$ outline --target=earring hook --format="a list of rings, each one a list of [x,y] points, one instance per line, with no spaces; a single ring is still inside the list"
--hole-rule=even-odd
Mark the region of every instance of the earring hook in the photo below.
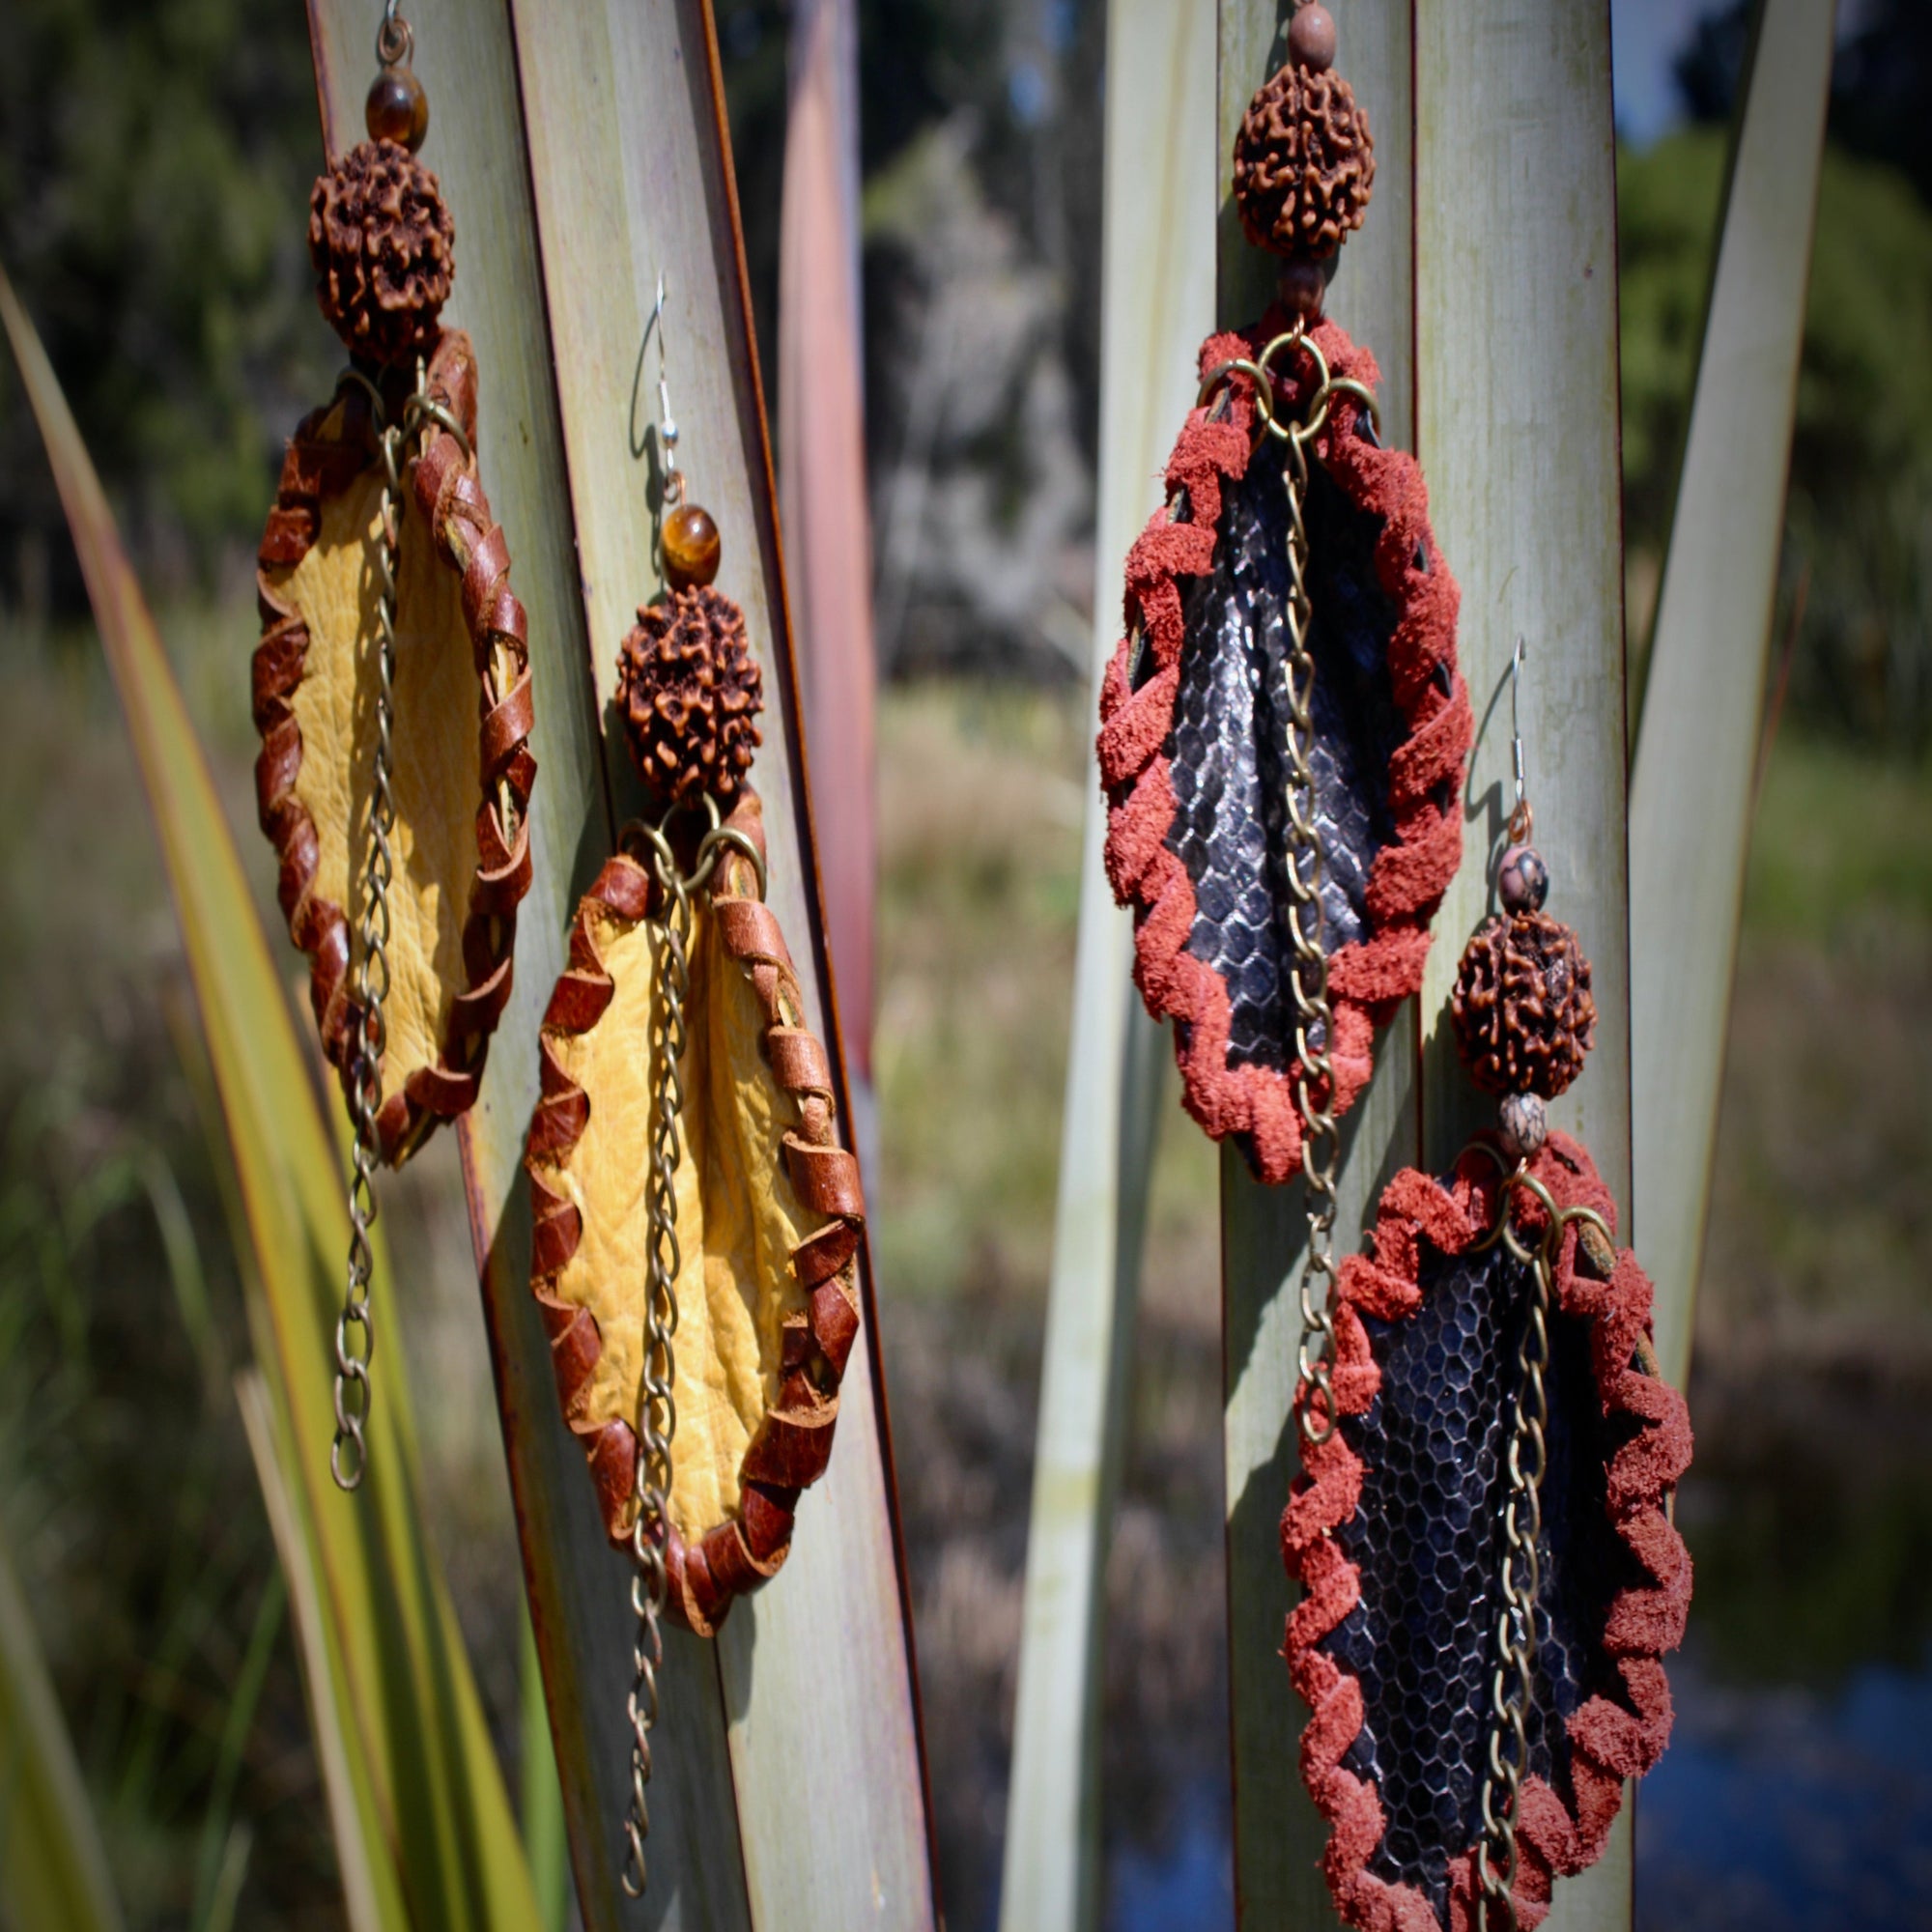
[[[649,431],[640,439],[636,428],[637,407],[651,339],[655,336],[659,351],[659,372],[657,380],[660,412],[656,432],[664,471],[663,506],[668,509],[680,505],[685,497],[685,482],[675,455],[680,433],[671,409],[668,377],[668,350],[666,340],[666,278],[662,271],[657,276],[653,305],[642,336],[635,371],[628,425],[629,443],[633,459],[642,459],[648,446]]]
[[[1531,816],[1526,797],[1525,752],[1520,724],[1520,700],[1522,664],[1526,655],[1526,643],[1520,633],[1515,639],[1511,663],[1511,715],[1514,801],[1507,831],[1514,841],[1520,842],[1528,838]]]

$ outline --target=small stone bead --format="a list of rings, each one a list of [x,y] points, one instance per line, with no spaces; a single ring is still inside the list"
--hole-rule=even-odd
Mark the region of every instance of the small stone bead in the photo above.
[[[708,585],[715,580],[721,563],[722,542],[717,526],[707,511],[696,504],[684,503],[671,510],[665,519],[660,537],[665,579],[671,589]]]
[[[1322,263],[1308,257],[1294,257],[1285,263],[1278,279],[1278,293],[1282,305],[1290,316],[1298,318],[1311,326],[1321,319],[1325,296],[1327,276]]]
[[[1499,867],[1497,885],[1501,903],[1511,914],[1541,911],[1548,896],[1549,878],[1546,865],[1533,845],[1513,845],[1503,853]]]
[[[1530,1092],[1509,1094],[1502,1100],[1499,1110],[1500,1134],[1506,1151],[1517,1159],[1532,1159],[1544,1145],[1548,1134],[1547,1109],[1542,1098]]]
[[[1311,71],[1324,71],[1333,65],[1337,46],[1336,27],[1332,14],[1321,4],[1305,4],[1298,9],[1291,20],[1288,39],[1291,58]]]
[[[413,153],[420,149],[427,132],[429,112],[427,93],[409,66],[385,67],[372,83],[365,103],[365,123],[371,139],[393,141]]]

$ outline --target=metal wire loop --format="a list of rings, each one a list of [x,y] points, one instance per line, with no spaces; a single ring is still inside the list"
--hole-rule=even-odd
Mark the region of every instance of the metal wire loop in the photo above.
[[[1381,437],[1378,406],[1374,392],[1356,379],[1332,375],[1324,352],[1300,323],[1271,339],[1255,358],[1236,357],[1217,364],[1205,375],[1197,392],[1197,408],[1204,404],[1216,387],[1234,373],[1246,374],[1255,384],[1256,421],[1253,440],[1256,447],[1265,434],[1304,450],[1326,427],[1334,400],[1341,395],[1353,399],[1366,410],[1376,439]],[[1277,357],[1298,350],[1306,354],[1315,364],[1316,381],[1301,420],[1283,414],[1271,367]]]
[[[379,63],[385,67],[407,65],[412,60],[413,48],[412,30],[400,13],[399,0],[385,0],[383,18],[379,25],[376,41],[376,52]]]
[[[678,1324],[676,1284],[684,1264],[676,1228],[676,1175],[683,1156],[682,1117],[685,1101],[681,1065],[687,1043],[685,1005],[690,988],[688,950],[695,923],[694,896],[709,885],[724,855],[736,851],[752,863],[762,900],[768,880],[763,856],[747,834],[724,822],[715,797],[701,802],[706,822],[690,873],[682,872],[668,830],[681,809],[674,806],[655,822],[639,819],[627,826],[620,843],[649,867],[660,891],[657,909],[647,922],[655,943],[651,1023],[651,1096],[646,1190],[647,1208],[645,1346],[636,1403],[634,1485],[637,1508],[630,1538],[633,1574],[629,1598],[636,1624],[633,1683],[626,1706],[631,1734],[630,1794],[620,1882],[630,1897],[641,1897],[647,1887],[648,1788],[653,1767],[652,1737],[660,1712],[658,1674],[663,1656],[662,1623],[668,1593],[668,1548],[677,1415],[674,1340]]]

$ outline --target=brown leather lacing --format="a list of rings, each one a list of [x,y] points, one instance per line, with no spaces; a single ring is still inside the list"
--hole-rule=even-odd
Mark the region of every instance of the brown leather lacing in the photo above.
[[[517,908],[529,888],[528,803],[537,766],[528,745],[533,714],[525,611],[510,586],[508,547],[481,487],[475,458],[448,435],[437,437],[412,469],[412,487],[441,561],[459,576],[479,682],[481,795],[476,822],[478,856],[462,938],[467,986],[454,1000],[436,1065],[417,1068],[381,1109],[377,1124],[384,1160],[398,1162],[440,1122],[463,1114],[475,1100],[489,1041],[510,994]],[[279,860],[278,896],[293,941],[310,959],[312,1003],[325,1052],[348,1086],[356,1034],[346,911],[314,893],[321,845],[312,818],[296,791],[304,749],[292,702],[304,675],[310,639],[306,624],[268,580],[298,565],[320,535],[323,502],[350,487],[377,457],[361,432],[367,421],[350,390],[338,436],[323,434],[334,402],[305,417],[291,440],[258,556],[258,603],[264,628],[253,661],[253,716],[263,745],[256,765],[259,820]],[[474,359],[467,334],[443,330],[428,368],[428,391],[475,439]],[[508,688],[494,705],[488,701],[489,679],[498,666]]]
[[[804,1024],[804,997],[775,914],[748,891],[750,862],[732,854],[723,859],[709,912],[727,956],[746,967],[764,1017],[763,1050],[777,1084],[799,1104],[799,1124],[784,1134],[781,1154],[799,1204],[827,1222],[794,1248],[789,1261],[808,1304],[784,1321],[779,1395],[751,1439],[741,1463],[739,1510],[692,1546],[670,1525],[667,1552],[670,1612],[698,1634],[712,1634],[737,1594],[754,1589],[778,1571],[788,1552],[797,1498],[827,1467],[838,1407],[838,1388],[861,1320],[856,1267],[865,1209],[856,1156],[838,1145],[832,1072],[825,1047]],[[636,1438],[628,1421],[576,1422],[604,1343],[591,1311],[556,1298],[554,1284],[582,1239],[582,1213],[556,1183],[588,1123],[591,1100],[556,1057],[559,1039],[590,1034],[610,1007],[615,986],[593,939],[593,925],[608,918],[628,929],[648,917],[656,890],[643,863],[623,853],[609,860],[573,919],[569,962],[554,990],[540,1034],[541,1088],[525,1158],[534,1214],[531,1287],[545,1316],[564,1414],[582,1440],[611,1540],[627,1541],[636,1495]],[[761,813],[755,792],[747,787],[727,821],[763,848]]]

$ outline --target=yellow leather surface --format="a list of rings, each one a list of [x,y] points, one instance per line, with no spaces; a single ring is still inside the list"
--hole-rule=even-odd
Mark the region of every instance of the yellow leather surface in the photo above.
[[[823,1221],[800,1208],[783,1162],[781,1136],[796,1122],[796,1105],[776,1084],[760,1049],[765,1017],[746,969],[726,954],[705,911],[696,906],[691,953],[683,1154],[677,1173],[677,1229],[680,1253],[671,1517],[690,1542],[735,1512],[745,1447],[779,1395],[782,1319],[806,1304],[788,1259],[792,1249]],[[557,1059],[588,1096],[588,1122],[558,1180],[582,1214],[581,1244],[554,1283],[558,1299],[591,1309],[604,1343],[579,1421],[634,1423],[643,1357],[650,1108],[649,1023],[653,966],[650,929],[607,918],[592,923],[592,938],[615,986],[611,1006],[589,1034],[557,1040]]]
[[[397,601],[392,778],[396,821],[391,837],[390,940],[383,1097],[398,1094],[412,1071],[437,1063],[453,997],[467,985],[460,940],[477,860],[475,820],[480,802],[479,690],[456,576],[435,553],[431,532],[406,486]],[[295,791],[314,820],[320,847],[315,892],[342,909],[350,924],[352,974],[360,957],[361,880],[373,789],[381,469],[373,467],[345,493],[324,503],[320,538],[294,570],[270,575],[270,583],[300,614],[310,633],[303,676],[292,701],[304,748]]]

